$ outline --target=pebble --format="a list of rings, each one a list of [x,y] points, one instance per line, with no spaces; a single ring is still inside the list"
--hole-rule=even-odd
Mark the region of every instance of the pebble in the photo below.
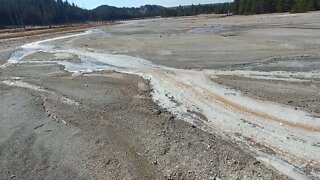
[[[154,112],[156,115],[160,115],[161,113],[161,111],[157,109],[155,109]]]
[[[157,165],[158,164],[158,160],[154,160],[156,161],[152,162],[152,164]]]

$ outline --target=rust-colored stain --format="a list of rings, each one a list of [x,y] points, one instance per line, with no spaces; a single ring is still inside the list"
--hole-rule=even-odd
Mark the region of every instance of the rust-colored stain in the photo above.
[[[262,119],[265,120],[273,121],[278,122],[291,127],[298,128],[311,131],[315,131],[320,132],[320,128],[318,127],[314,127],[298,123],[293,122],[285,119],[278,118],[269,114],[257,111],[255,111],[246,107],[240,105],[222,97],[221,96],[209,93],[207,95],[208,97],[218,101],[233,108],[234,109],[254,116]]]
[[[212,101],[216,101],[233,109],[239,112],[251,115],[264,120],[282,123],[282,124],[290,127],[302,129],[310,131],[319,132],[320,132],[320,127],[314,127],[303,124],[297,123],[286,119],[282,119],[266,113],[253,110],[249,108],[240,105],[236,103],[221,96],[208,91],[203,89],[205,93],[205,94],[202,93],[197,90],[194,85],[187,84],[170,77],[166,74],[161,71],[155,69],[152,73],[157,75],[158,77],[162,77],[162,79],[167,79],[167,81],[175,82],[173,83],[178,87],[180,87],[188,89],[202,97],[204,94],[206,98],[212,100]]]

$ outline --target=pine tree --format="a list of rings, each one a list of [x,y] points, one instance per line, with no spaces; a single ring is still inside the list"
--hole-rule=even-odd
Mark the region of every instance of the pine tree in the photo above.
[[[239,12],[240,6],[240,0],[234,0],[233,5],[233,13],[236,14],[240,14],[240,10]]]
[[[239,14],[246,14],[246,10],[247,0],[242,0],[240,1],[239,10]]]
[[[285,12],[286,10],[285,4],[285,0],[278,0],[276,10],[277,8],[277,12],[282,13],[280,12]]]

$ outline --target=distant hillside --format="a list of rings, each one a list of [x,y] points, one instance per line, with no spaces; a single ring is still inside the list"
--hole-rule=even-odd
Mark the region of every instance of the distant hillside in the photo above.
[[[75,4],[71,4],[67,1],[57,0],[0,0],[0,27],[11,26],[16,26],[23,27],[27,25],[43,25],[64,24],[91,21],[109,21],[129,19],[153,17],[160,16],[164,17],[185,16],[189,16],[201,14],[209,14],[213,13],[218,14],[245,14],[245,15],[266,13],[283,12],[305,12],[315,10],[319,10],[320,6],[320,0],[235,0],[231,3],[224,3],[200,5],[181,6],[172,8],[167,8],[155,5],[147,5],[136,8],[120,8],[104,5],[92,10],[87,10],[79,8]]]
[[[160,6],[152,5],[146,5],[139,8],[119,8],[111,6],[104,5],[92,10],[88,10],[82,9],[73,4],[68,3],[68,1],[56,0],[0,0],[0,26],[20,26],[18,27],[29,25],[43,25],[62,24],[83,22],[90,21],[110,21],[124,19],[142,18],[160,16],[162,11],[166,8]]]
[[[148,5],[142,6],[138,8],[119,8],[111,6],[104,5],[90,11],[94,14],[95,19],[102,20],[106,21],[109,20],[126,19],[151,17],[160,16],[162,11],[165,9],[164,7],[155,5]]]
[[[0,0],[0,25],[18,26],[33,25],[42,25],[61,24],[68,23],[81,22],[93,19],[90,11],[82,9],[73,4],[68,3],[61,0]]]

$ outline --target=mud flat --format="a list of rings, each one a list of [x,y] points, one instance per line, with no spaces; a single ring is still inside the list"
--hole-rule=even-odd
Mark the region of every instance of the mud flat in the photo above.
[[[184,178],[217,179],[317,179],[320,171],[320,151],[319,94],[319,32],[320,25],[317,23],[320,13],[290,15],[286,14],[260,15],[259,16],[216,18],[208,16],[132,21],[106,28],[93,29],[81,33],[62,36],[20,45],[8,60],[5,55],[1,56],[1,96],[3,100],[1,106],[2,133],[1,144],[1,177],[7,177],[88,178],[180,179]]]
[[[176,118],[170,113],[160,107],[152,101],[148,82],[136,76],[107,71],[89,73],[89,66],[85,66],[85,73],[80,76],[72,76],[73,73],[65,72],[63,66],[57,64],[58,61],[62,61],[61,57],[42,53],[37,53],[27,57],[18,64],[11,64],[1,69],[1,137],[1,167],[0,176],[4,178],[25,178],[29,179],[40,178],[53,179],[57,178],[70,179],[114,178],[119,179],[129,178],[140,179],[168,179],[197,178],[208,179],[213,178],[228,179],[247,178],[286,179],[282,175],[267,168],[259,161],[252,157],[249,153],[242,150],[236,145],[224,140],[219,137],[203,131],[187,123]],[[58,57],[50,62],[38,59]],[[70,63],[78,61],[70,59]]]

